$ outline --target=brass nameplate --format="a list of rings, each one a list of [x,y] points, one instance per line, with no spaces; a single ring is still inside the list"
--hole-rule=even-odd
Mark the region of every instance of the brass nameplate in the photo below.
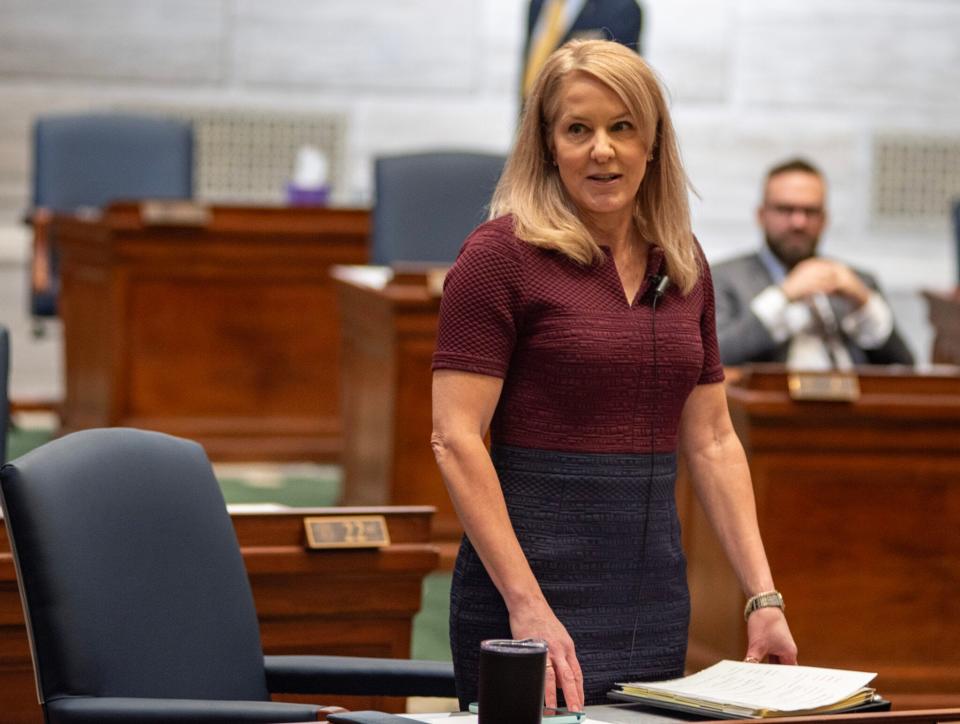
[[[383,515],[361,515],[357,516],[324,516],[304,518],[308,549],[341,548],[376,548],[388,546],[390,542],[386,520]]]
[[[153,200],[140,203],[140,218],[145,225],[160,226],[199,227],[209,225],[211,218],[211,213],[207,206],[190,201],[178,200],[169,201],[163,200]]]
[[[854,372],[827,371],[825,372],[792,372],[788,374],[788,388],[791,399],[798,400],[839,401],[849,402],[858,400],[860,396],[860,388],[858,378]]]

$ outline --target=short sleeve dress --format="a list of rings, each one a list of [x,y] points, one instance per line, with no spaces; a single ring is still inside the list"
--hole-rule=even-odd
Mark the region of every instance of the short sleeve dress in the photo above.
[[[555,251],[542,249],[516,238],[510,215],[480,225],[469,237],[445,281],[433,369],[453,369],[503,378],[503,388],[491,425],[491,453],[516,535],[548,602],[573,639],[584,676],[586,704],[602,703],[616,681],[662,679],[683,675],[689,617],[689,598],[674,495],[679,421],[685,401],[696,385],[723,381],[716,336],[712,282],[705,262],[699,282],[687,296],[671,285],[654,306],[650,277],[663,273],[663,250],[650,246],[646,278],[632,304],[628,302],[611,255],[599,265],[583,266]],[[511,637],[507,609],[468,538],[463,538],[453,574],[449,631],[461,706],[477,699],[480,640]]]

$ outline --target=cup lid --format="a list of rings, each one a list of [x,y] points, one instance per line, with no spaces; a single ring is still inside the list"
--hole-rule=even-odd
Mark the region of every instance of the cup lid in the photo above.
[[[480,645],[482,650],[491,651],[495,651],[501,653],[513,653],[517,654],[528,653],[545,653],[549,649],[545,640],[532,638],[518,640],[512,639],[491,639],[483,640]]]

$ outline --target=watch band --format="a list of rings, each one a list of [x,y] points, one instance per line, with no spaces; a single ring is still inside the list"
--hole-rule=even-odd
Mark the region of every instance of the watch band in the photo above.
[[[753,612],[761,608],[768,607],[776,607],[785,610],[785,605],[782,595],[776,590],[761,592],[751,597],[747,600],[744,612],[744,620],[746,621]]]

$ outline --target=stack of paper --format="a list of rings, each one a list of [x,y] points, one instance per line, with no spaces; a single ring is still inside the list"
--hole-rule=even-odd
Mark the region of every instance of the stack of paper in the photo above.
[[[877,674],[864,672],[801,666],[758,664],[724,660],[691,676],[667,681],[618,683],[611,695],[615,698],[646,703],[651,705],[728,718],[758,718],[822,713],[845,710],[877,700],[874,689],[866,687]]]

